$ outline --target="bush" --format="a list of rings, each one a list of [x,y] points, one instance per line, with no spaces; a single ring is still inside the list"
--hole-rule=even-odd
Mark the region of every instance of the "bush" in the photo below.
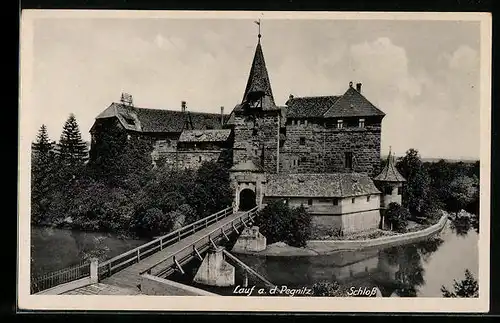
[[[137,219],[136,230],[143,235],[156,236],[163,234],[167,232],[171,229],[172,224],[172,220],[159,209],[157,208],[150,208],[145,212],[143,216]]]
[[[409,211],[397,203],[393,202],[388,205],[388,208],[385,213],[385,217],[387,222],[391,225],[392,229],[398,232],[405,232],[408,224],[408,220],[411,216]]]
[[[340,287],[339,283],[336,281],[331,282],[329,281],[321,281],[316,283],[312,286],[313,294],[314,296],[319,297],[332,296],[336,297],[340,297],[345,296]]]
[[[298,247],[304,247],[311,236],[311,219],[304,207],[292,209],[282,201],[273,201],[261,210],[256,222],[259,227],[261,233],[267,238],[267,242],[270,244],[277,242],[284,242],[291,246]]]

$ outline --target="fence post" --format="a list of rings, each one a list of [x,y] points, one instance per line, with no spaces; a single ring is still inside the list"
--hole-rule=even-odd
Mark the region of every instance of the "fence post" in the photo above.
[[[98,258],[91,258],[90,267],[90,280],[92,284],[98,283],[99,279],[98,274]]]
[[[160,250],[164,249],[163,248],[163,245],[162,240],[163,240],[161,237],[160,242]]]

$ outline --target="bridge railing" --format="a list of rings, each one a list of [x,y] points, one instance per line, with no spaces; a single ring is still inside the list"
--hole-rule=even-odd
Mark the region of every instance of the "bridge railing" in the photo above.
[[[184,238],[191,235],[232,214],[232,207],[229,207],[220,211],[185,226],[153,240],[136,248],[121,254],[100,264],[98,269],[99,279],[111,276],[112,274],[129,266],[134,263],[136,263],[145,258],[162,249],[180,241]]]
[[[86,277],[90,276],[90,261],[83,261],[79,263],[79,264],[45,274],[40,276],[34,277],[31,280],[31,293],[37,293],[50,288],[66,283]]]
[[[173,272],[175,267],[179,268],[183,264],[190,260],[194,256],[199,257],[199,253],[208,248],[215,245],[212,239],[221,236],[226,236],[238,227],[247,226],[246,220],[255,221],[253,216],[259,209],[258,205],[252,209],[243,213],[224,225],[223,227],[212,230],[203,236],[199,238],[191,244],[184,247],[171,254],[168,258],[153,267],[148,269],[141,273],[142,274],[146,273],[158,276],[168,276]],[[152,274],[153,269],[158,266],[164,268]]]

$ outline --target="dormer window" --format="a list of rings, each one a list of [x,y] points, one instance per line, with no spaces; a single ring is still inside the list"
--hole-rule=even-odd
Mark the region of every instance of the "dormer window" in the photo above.
[[[124,119],[128,125],[135,126],[135,122],[133,118],[128,117],[124,117]]]
[[[359,128],[364,128],[365,126],[365,119],[361,118],[360,120],[359,118]]]
[[[338,120],[337,121],[337,129],[342,129],[343,127],[343,121],[344,120],[340,119]]]

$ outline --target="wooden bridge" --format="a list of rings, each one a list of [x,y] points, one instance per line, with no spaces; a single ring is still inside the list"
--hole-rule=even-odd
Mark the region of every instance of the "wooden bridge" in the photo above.
[[[254,222],[254,218],[257,214],[258,206],[248,211],[233,213],[232,208],[227,208],[156,239],[104,262],[99,265],[98,270],[99,282],[106,284],[138,291],[142,273],[165,277],[177,270],[184,273],[182,266],[195,257],[202,259],[201,254],[211,247],[215,247],[218,242],[224,239],[228,241],[230,233],[238,233],[245,227]]]

